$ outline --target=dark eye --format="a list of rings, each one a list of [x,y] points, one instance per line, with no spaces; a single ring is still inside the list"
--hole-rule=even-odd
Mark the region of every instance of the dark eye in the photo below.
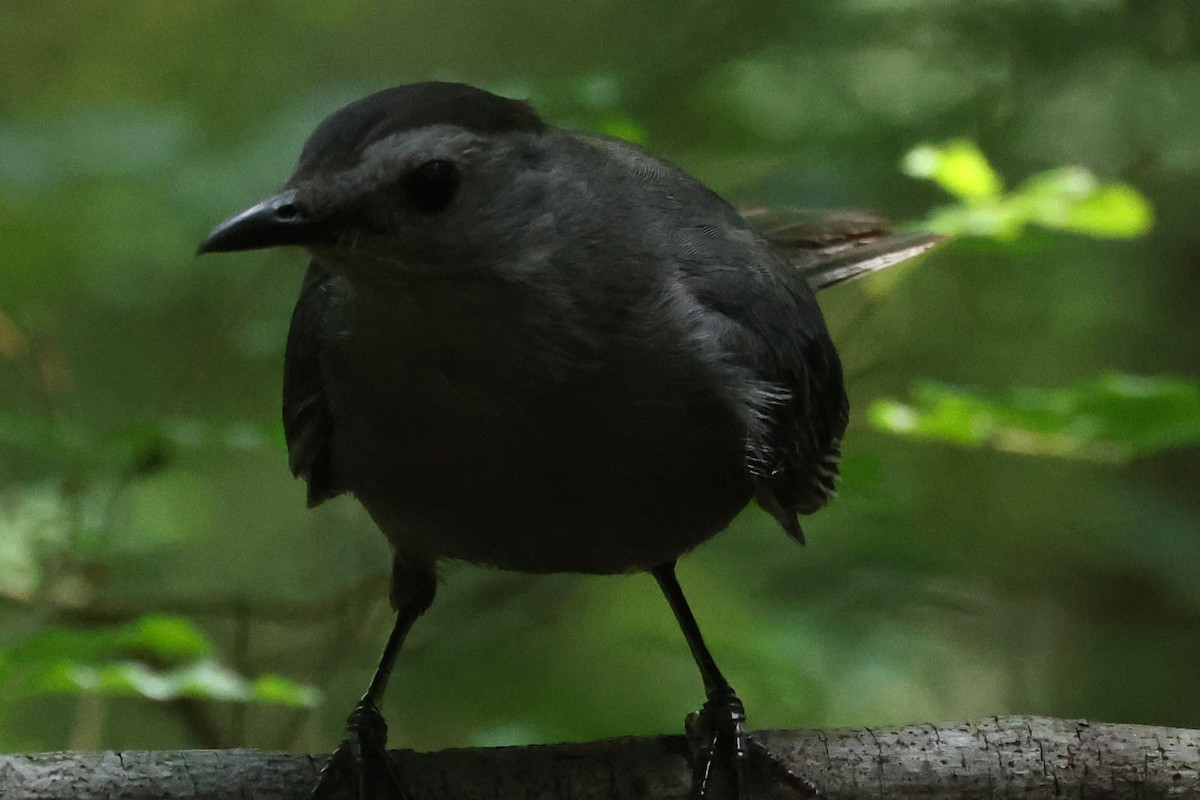
[[[459,184],[459,175],[456,166],[450,160],[436,159],[424,163],[414,169],[404,180],[404,187],[411,205],[418,211],[431,214],[440,212],[447,208],[455,197]]]

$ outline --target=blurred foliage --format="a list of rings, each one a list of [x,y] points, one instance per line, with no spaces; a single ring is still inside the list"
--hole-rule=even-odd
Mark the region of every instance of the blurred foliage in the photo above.
[[[960,200],[960,205],[938,209],[921,226],[950,236],[969,235],[1014,239],[1029,224],[1103,237],[1133,237],[1145,234],[1152,225],[1153,214],[1148,201],[1132,187],[1118,182],[1101,183],[1088,169],[1077,167],[1060,168],[1035,175],[1011,193],[1004,194],[1002,181],[973,142],[958,140],[942,146],[924,145],[911,150],[904,158],[903,170],[911,176],[930,179]]]
[[[0,504],[0,647],[8,677],[0,693],[0,750],[250,745],[327,751],[367,681],[389,626],[387,544],[350,498],[307,512],[279,442],[280,358],[304,258],[285,252],[194,260],[195,244],[216,221],[279,188],[312,126],[341,103],[396,82],[446,77],[529,98],[553,122],[620,134],[672,159],[738,203],[865,208],[909,220],[954,197],[926,221],[963,236],[892,279],[834,290],[821,298],[849,375],[853,409],[839,501],[805,523],[810,547],[795,549],[756,508],[680,564],[681,580],[716,656],[760,727],[879,724],[1021,712],[1200,727],[1200,506],[1194,408],[1200,349],[1194,309],[1200,278],[1194,199],[1200,191],[1200,11],[1192,0],[953,4],[908,0],[700,5],[479,3],[107,4],[49,0],[35,12],[0,6]],[[426,748],[669,731],[702,699],[695,667],[651,579],[520,576],[448,564],[437,602],[411,635],[386,706],[393,745]],[[195,626],[170,653],[136,642],[140,626],[163,616]],[[989,447],[928,447],[862,423],[889,417],[912,434]],[[1085,458],[1016,457],[993,446],[1023,441]],[[1008,191],[997,175],[1033,176]]]
[[[1075,389],[1018,389],[1003,400],[990,399],[957,387],[925,382],[914,389],[912,406],[890,400],[876,400],[867,415],[875,427],[903,436],[970,446],[989,445],[1008,452],[1081,458],[1117,462],[1171,448],[1200,445],[1200,383],[1193,380],[1162,377],[1146,378],[1113,373]]]
[[[884,399],[873,402],[867,418],[878,429],[903,436],[970,446],[990,445],[1001,451],[1115,462],[1169,448],[1200,444],[1200,383],[1187,379],[1110,374],[1075,390],[1018,389],[1005,401],[992,400],[966,389],[935,382],[922,383],[913,390],[914,405]],[[1153,215],[1149,202],[1134,188],[1118,182],[1102,183],[1084,167],[1068,167],[1040,173],[1006,196],[1002,180],[973,142],[958,140],[940,146],[922,145],[908,152],[903,161],[903,171],[912,176],[931,180],[961,201],[957,206],[938,209],[920,226],[950,236],[978,236],[1006,240],[1017,238],[1029,223],[1099,237],[1132,237],[1144,235],[1151,227]]]
[[[0,656],[0,684],[6,691],[28,694],[61,693],[71,694],[132,695],[155,701],[168,701],[182,698],[279,704],[290,706],[311,706],[316,702],[317,692],[276,675],[266,675],[250,681],[211,659],[212,647],[204,633],[186,619],[147,615],[133,623],[107,628],[52,628],[34,635]],[[164,666],[157,670],[147,664],[152,661]]]

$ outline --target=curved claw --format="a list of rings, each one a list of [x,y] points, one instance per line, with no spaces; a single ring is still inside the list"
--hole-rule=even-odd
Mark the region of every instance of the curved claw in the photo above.
[[[705,800],[710,796],[715,769],[719,762],[732,770],[735,798],[745,800],[745,765],[749,752],[749,739],[745,731],[745,711],[740,699],[731,691],[711,694],[699,712],[689,715],[687,722],[687,733],[693,749],[693,778],[691,796],[693,800]]]
[[[794,772],[788,764],[757,741],[749,739],[750,750],[749,757],[765,764],[771,775],[776,782],[789,787],[800,796],[817,800],[826,800],[826,796],[820,792],[815,783],[808,778]]]
[[[348,717],[346,736],[321,771],[319,779],[310,796],[310,800],[341,800],[346,797],[355,800],[410,800],[402,774],[386,749],[387,737],[387,725],[376,705],[365,697]]]
[[[693,778],[690,800],[708,800],[712,795],[715,775],[720,767],[726,769],[730,776],[732,796],[737,800],[749,800],[748,783],[748,766],[751,760],[761,763],[776,783],[787,787],[799,796],[807,798],[823,798],[820,792],[810,780],[794,773],[784,761],[750,737],[745,728],[746,716],[743,704],[731,689],[711,694],[699,712],[688,716],[687,733],[693,749]]]

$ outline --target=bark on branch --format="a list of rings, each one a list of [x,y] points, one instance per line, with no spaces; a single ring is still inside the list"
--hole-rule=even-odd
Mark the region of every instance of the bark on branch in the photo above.
[[[1200,798],[1200,731],[1031,717],[1001,717],[968,723],[846,730],[760,732],[755,736],[833,798],[911,797],[938,798],[1059,798]],[[452,750],[433,753],[395,752],[409,780],[413,800],[549,798],[685,798],[690,778],[684,737],[668,736],[531,747]],[[90,800],[94,798],[220,800],[305,798],[325,758],[245,750],[73,753],[0,756],[0,796],[6,800]],[[755,800],[784,796],[765,776],[751,774]]]

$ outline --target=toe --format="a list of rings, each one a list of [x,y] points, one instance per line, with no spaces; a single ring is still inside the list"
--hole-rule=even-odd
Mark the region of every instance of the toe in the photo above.
[[[724,796],[726,792],[737,800],[749,800],[750,794],[748,787],[751,761],[755,766],[754,773],[770,782],[763,786],[769,796],[775,796],[770,788],[783,789],[788,795],[809,798],[822,797],[811,781],[793,772],[786,762],[750,737],[746,731],[746,716],[743,704],[732,691],[713,692],[698,713],[688,716],[687,731],[693,755],[693,779],[691,797],[695,800],[705,800],[718,794]]]
[[[321,772],[319,780],[310,796],[312,800],[410,800],[400,769],[387,752],[387,728],[384,719],[373,703],[365,700],[348,716],[346,736]]]

